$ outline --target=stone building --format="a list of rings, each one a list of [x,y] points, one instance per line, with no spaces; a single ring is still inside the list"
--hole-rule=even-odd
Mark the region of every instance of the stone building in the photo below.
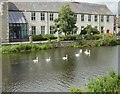
[[[98,4],[87,3],[75,2],[8,2],[8,11],[5,13],[8,13],[8,20],[9,34],[5,34],[8,36],[2,36],[10,39],[8,40],[11,41],[23,41],[27,40],[29,35],[30,35],[30,31],[33,35],[44,34],[52,34],[52,28],[54,24],[54,19],[58,17],[58,13],[63,5],[68,4],[69,4],[71,9],[77,14],[77,20],[76,24],[78,27],[77,35],[78,34],[79,34],[83,28],[89,24],[93,26],[96,26],[100,32],[101,33],[113,33],[114,31],[114,16],[111,11],[110,11],[106,5]],[[6,33],[7,31],[3,32]],[[5,27],[4,25],[3,27]],[[30,29],[31,27],[31,31]]]

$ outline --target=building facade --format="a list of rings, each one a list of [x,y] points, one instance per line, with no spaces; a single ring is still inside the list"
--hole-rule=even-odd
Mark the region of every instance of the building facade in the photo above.
[[[118,3],[118,12],[117,19],[118,17],[117,24],[117,30],[118,28],[117,32],[120,32],[120,0]]]
[[[0,20],[0,41],[3,42],[9,42],[9,26],[8,22],[9,24],[8,19],[8,2],[6,0],[2,0],[0,3],[1,3],[1,7]]]
[[[58,13],[63,5],[67,4],[70,5],[71,10],[75,12],[77,15],[77,20],[76,24],[78,28],[77,34],[80,34],[81,30],[86,26],[89,24],[89,25],[96,26],[100,32],[101,33],[113,33],[114,31],[114,16],[111,11],[110,11],[106,5],[96,4],[89,3],[73,2],[9,2],[8,5],[8,12],[9,32],[9,41],[24,41],[28,39],[29,35],[48,34],[53,34],[52,32],[52,28],[54,24],[54,19],[58,17]]]

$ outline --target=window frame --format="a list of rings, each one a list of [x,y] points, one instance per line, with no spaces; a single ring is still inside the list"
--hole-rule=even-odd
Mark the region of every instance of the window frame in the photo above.
[[[91,14],[89,14],[88,17],[88,21],[91,22]]]
[[[110,16],[108,14],[106,17],[106,21],[109,22],[110,20]]]
[[[41,34],[44,34],[45,34],[45,27],[46,26],[41,26]],[[44,29],[42,28],[44,27]],[[44,32],[44,33],[43,33],[43,32]]]
[[[35,12],[31,12],[31,20],[34,21],[36,20],[36,13]]]
[[[45,14],[46,13],[42,12],[41,11],[40,16],[41,21],[45,21]]]
[[[50,26],[50,34],[55,34],[51,31],[53,30],[53,26]]]
[[[86,16],[83,14],[81,14],[81,20],[82,22],[85,21],[84,17]]]
[[[104,22],[104,15],[101,15],[101,22]]]
[[[31,33],[32,35],[36,35],[36,26],[31,26]]]
[[[49,15],[50,19],[50,21],[53,21],[54,19],[54,13],[50,13]]]
[[[104,33],[104,26],[101,26],[101,33]]]
[[[98,20],[98,15],[94,15],[94,21],[97,22]]]

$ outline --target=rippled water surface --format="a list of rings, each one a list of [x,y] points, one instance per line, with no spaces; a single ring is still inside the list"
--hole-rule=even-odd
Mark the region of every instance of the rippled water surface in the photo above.
[[[118,48],[117,46],[115,47],[104,47],[92,48],[88,48],[92,51],[90,56],[86,56],[84,53],[82,54],[78,57],[75,56],[75,53],[78,53],[80,49],[78,48],[61,48],[48,50],[44,50],[32,53],[30,53],[4,54],[2,56],[3,76],[3,91],[22,92],[63,92],[68,91],[69,88],[75,86],[79,87],[85,85],[86,79],[90,78],[91,77],[96,77],[100,75],[104,75],[111,71],[117,71],[118,69]],[[36,57],[40,58],[38,63],[34,63],[33,60]],[[61,58],[67,54],[68,56],[68,60],[64,60]],[[51,61],[50,62],[46,62],[46,60],[44,60],[50,56],[51,57]]]

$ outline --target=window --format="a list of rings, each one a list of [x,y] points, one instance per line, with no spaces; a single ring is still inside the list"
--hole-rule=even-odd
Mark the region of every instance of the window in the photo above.
[[[53,30],[53,26],[50,26],[50,34],[54,34],[55,33],[51,30]]]
[[[101,16],[101,22],[105,21],[104,20],[104,16],[102,14]]]
[[[109,30],[107,30],[107,33],[109,33]]]
[[[84,14],[81,14],[81,21],[84,21]]]
[[[41,26],[41,34],[45,34],[45,26]]]
[[[96,22],[98,20],[98,16],[96,15],[94,15],[94,21]]]
[[[36,35],[36,26],[31,26],[32,34],[32,35]]]
[[[91,21],[91,15],[88,15],[88,21]]]
[[[101,33],[104,33],[104,28],[105,27],[101,26]]]
[[[109,22],[109,16],[107,16],[107,22]]]
[[[36,16],[35,12],[31,12],[31,20],[36,20]]]
[[[53,18],[53,13],[50,13],[50,21],[54,21],[53,20],[54,16]]]
[[[45,19],[45,13],[41,13],[41,21],[44,21]]]

